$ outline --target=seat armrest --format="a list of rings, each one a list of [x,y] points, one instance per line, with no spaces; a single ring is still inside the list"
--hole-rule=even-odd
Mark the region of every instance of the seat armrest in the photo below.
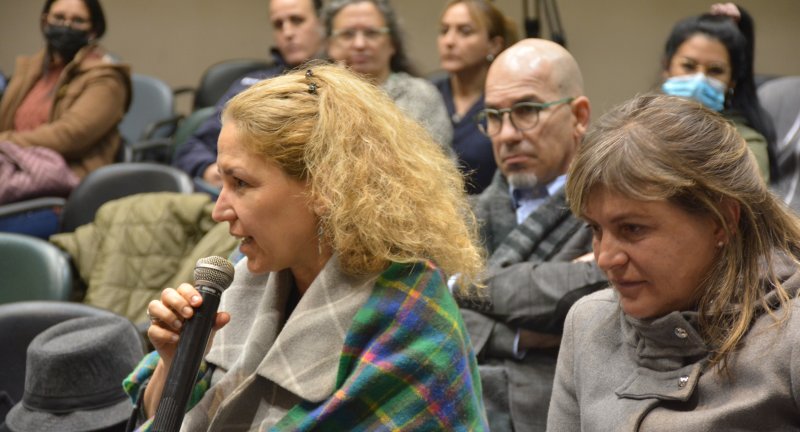
[[[37,210],[54,207],[63,208],[66,202],[66,199],[58,197],[44,197],[42,198],[38,198],[2,205],[0,205],[0,217],[22,213],[24,212]]]

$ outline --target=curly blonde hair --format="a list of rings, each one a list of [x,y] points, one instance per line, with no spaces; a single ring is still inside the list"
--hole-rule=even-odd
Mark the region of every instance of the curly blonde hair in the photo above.
[[[720,115],[691,100],[663,95],[642,95],[608,112],[590,127],[569,171],[566,192],[572,212],[581,216],[592,192],[600,185],[637,201],[666,200],[687,212],[711,218],[728,231],[728,242],[721,250],[699,290],[698,306],[700,330],[705,340],[714,351],[710,365],[719,365],[726,373],[728,358],[737,348],[755,319],[766,312],[781,322],[786,320],[790,309],[785,307],[790,298],[774,269],[776,253],[797,262],[800,251],[800,220],[772,195],[761,178],[754,157],[733,125]],[[725,200],[736,201],[740,207],[739,224],[730,228],[721,206]],[[764,295],[773,289],[779,300],[770,305]]]
[[[432,139],[423,127],[403,113],[383,91],[341,66],[315,62],[282,76],[260,82],[230,100],[223,113],[223,121],[234,121],[245,144],[278,165],[290,176],[309,183],[309,203],[321,209],[320,226],[324,238],[338,255],[344,271],[351,274],[364,274],[382,270],[392,262],[408,263],[424,260],[432,260],[448,275],[460,274],[469,280],[476,280],[484,267],[483,249],[478,246],[476,222],[464,191],[464,182],[455,164]]]

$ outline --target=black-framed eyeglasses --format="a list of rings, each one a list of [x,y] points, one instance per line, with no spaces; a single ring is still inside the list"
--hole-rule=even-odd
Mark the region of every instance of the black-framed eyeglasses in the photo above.
[[[576,98],[568,97],[556,101],[544,103],[532,102],[520,102],[515,104],[509,108],[497,109],[487,108],[480,111],[474,118],[479,128],[485,135],[490,136],[496,135],[502,128],[503,118],[505,113],[509,113],[511,123],[518,131],[522,131],[534,128],[538,123],[540,111],[561,104],[570,103]]]

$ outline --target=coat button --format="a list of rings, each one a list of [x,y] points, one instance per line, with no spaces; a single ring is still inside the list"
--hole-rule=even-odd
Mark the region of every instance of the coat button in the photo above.
[[[688,333],[685,329],[680,327],[676,327],[675,329],[674,327],[674,333],[678,338],[683,339],[687,338],[688,337]]]
[[[678,387],[681,388],[685,387],[689,380],[689,376],[680,376],[678,382]]]

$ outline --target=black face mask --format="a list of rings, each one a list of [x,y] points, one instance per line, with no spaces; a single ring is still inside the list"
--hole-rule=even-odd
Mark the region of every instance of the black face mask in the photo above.
[[[67,26],[61,26],[47,25],[44,30],[44,35],[48,45],[49,50],[60,55],[66,64],[71,62],[79,50],[88,44],[89,40],[89,31],[77,30]]]

